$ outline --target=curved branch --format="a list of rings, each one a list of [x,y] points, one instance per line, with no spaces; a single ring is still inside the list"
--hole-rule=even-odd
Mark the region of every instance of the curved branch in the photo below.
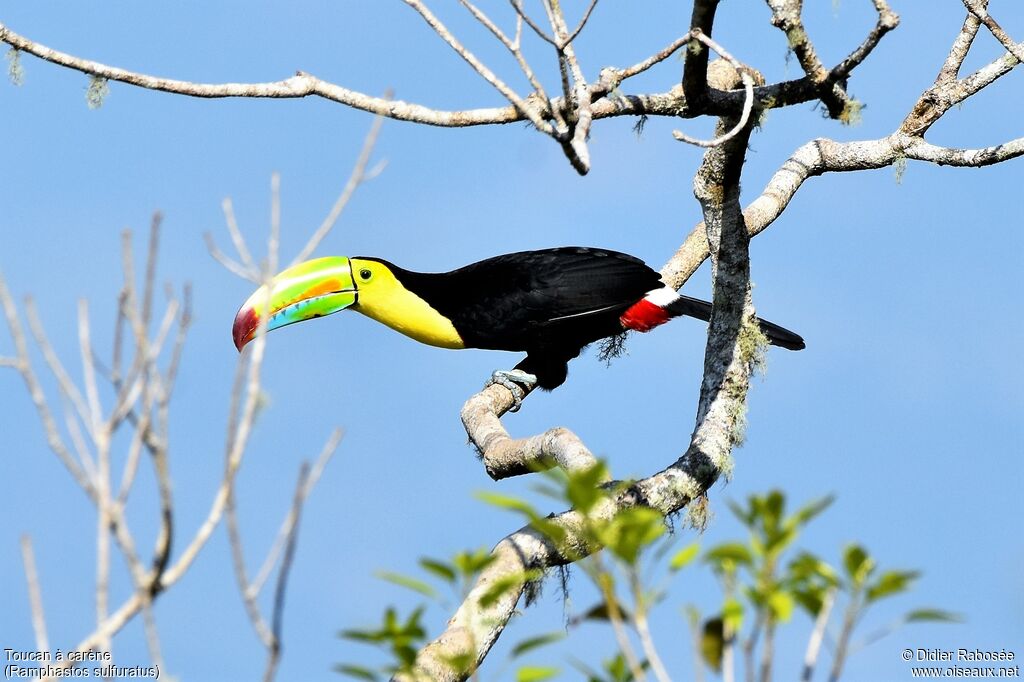
[[[294,76],[280,81],[257,83],[199,83],[159,77],[131,71],[84,59],[47,47],[18,34],[0,22],[0,41],[46,61],[93,76],[162,92],[202,98],[248,97],[253,98],[298,98],[317,96],[361,110],[399,120],[444,127],[460,127],[515,122],[525,117],[512,106],[451,111],[439,110],[408,102],[375,97],[322,80],[310,74],[300,71]]]
[[[1024,137],[1020,137],[999,145],[976,149],[962,149],[937,146],[919,138],[915,138],[904,146],[903,151],[906,158],[934,163],[938,165],[944,165],[960,167],[982,167],[1006,161],[1024,155]]]
[[[512,393],[499,384],[492,384],[466,402],[461,412],[461,418],[470,440],[479,452],[489,476],[495,480],[526,474],[550,468],[557,465],[567,472],[584,470],[593,466],[597,461],[578,437],[567,429],[560,427],[553,428],[542,434],[523,439],[512,439],[500,421],[500,417],[513,406]]]
[[[1012,38],[1003,30],[1001,26],[988,12],[986,6],[988,1],[982,2],[975,0],[962,0],[965,6],[971,14],[987,27],[992,34],[1005,48],[1009,52],[1019,61],[1024,61],[1024,46],[1014,42]]]
[[[711,324],[696,428],[688,450],[673,465],[635,484],[603,512],[608,514],[640,504],[670,515],[704,494],[722,472],[729,472],[731,450],[737,439],[752,359],[738,354],[739,340],[745,332],[741,320],[750,320],[749,280],[746,241],[773,224],[808,178],[827,173],[883,168],[907,157],[950,165],[981,166],[1024,155],[1024,138],[981,150],[961,150],[936,147],[918,136],[897,132],[885,138],[843,143],[821,138],[804,144],[776,171],[761,194],[740,215],[738,199],[738,165],[742,157],[735,147],[745,148],[747,135],[739,136],[710,151],[694,185],[705,208],[706,220],[694,229],[661,271],[664,282],[678,289],[710,255],[712,243],[720,254],[715,266],[715,306]],[[574,532],[582,521],[577,513],[569,510],[551,519],[569,534],[570,557],[528,526],[504,538],[493,550],[495,561],[486,569],[441,636],[422,650],[417,660],[421,672],[432,680],[462,680],[465,676],[444,661],[466,653],[479,665],[505,626],[521,596],[526,578],[488,607],[479,605],[479,596],[496,581],[571,562],[597,549],[584,544]],[[557,430],[531,438],[512,441],[497,419],[512,405],[511,394],[495,385],[468,401],[462,412],[471,439],[479,446],[490,474],[492,468],[519,473],[527,469],[526,464],[507,464],[507,460],[544,461],[555,450],[543,451],[544,440]],[[715,209],[716,196],[728,204]],[[502,458],[487,456],[493,448]],[[707,160],[718,155],[717,165]],[[961,88],[957,96],[969,97]]]
[[[443,40],[485,80],[496,89],[524,116],[539,130],[550,135],[556,132],[549,123],[542,118],[542,114],[526,100],[524,100],[499,78],[471,52],[459,42],[441,21],[419,0],[402,0],[416,11],[439,37]]]
[[[750,295],[748,241],[739,202],[739,178],[751,127],[748,123],[743,132],[722,145],[709,150],[695,182],[695,194],[702,204],[715,257],[715,305],[710,325],[696,429],[686,453],[667,469],[635,484],[602,506],[598,515],[609,518],[622,509],[647,505],[666,515],[676,512],[693,500],[704,495],[722,471],[729,473],[732,447],[736,444],[745,409],[746,393],[754,363],[750,344],[743,342],[755,327]],[[511,617],[529,576],[550,567],[574,562],[600,549],[588,542],[581,531],[585,518],[573,509],[550,519],[567,534],[557,545],[528,526],[501,540],[492,552],[494,560],[481,574],[443,633],[418,653],[415,678],[440,682],[463,680],[481,663]],[[507,410],[511,402],[506,391],[493,386],[469,400],[462,414],[493,413],[482,422],[467,419],[467,431],[483,452],[509,444],[507,434],[497,421],[499,412]],[[481,600],[498,580],[514,582],[497,600]],[[519,441],[528,456],[536,454],[545,435]],[[718,125],[720,135],[734,126],[735,120],[721,119]],[[453,668],[452,660],[471,660],[470,669]]]
[[[711,148],[719,146],[730,140],[747,127],[754,102],[754,80],[750,73],[750,69],[740,62],[711,38],[695,28],[691,33],[694,38],[716,52],[734,68],[742,81],[744,88],[744,101],[740,117],[733,128],[710,140],[706,141],[691,137],[677,130],[673,130],[674,139],[704,148]]]

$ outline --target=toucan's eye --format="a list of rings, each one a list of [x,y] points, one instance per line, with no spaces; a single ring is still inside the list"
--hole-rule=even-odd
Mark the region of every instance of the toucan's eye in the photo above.
[[[372,273],[370,269],[364,268],[359,271],[360,278],[364,281],[368,281],[371,279]]]

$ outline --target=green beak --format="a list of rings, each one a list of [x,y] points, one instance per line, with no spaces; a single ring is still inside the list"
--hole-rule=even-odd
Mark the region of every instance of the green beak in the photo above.
[[[236,348],[240,351],[255,335],[263,319],[267,319],[266,326],[267,331],[340,311],[358,302],[358,292],[354,282],[350,263],[348,257],[325,257],[304,262],[282,271],[272,279],[270,284],[261,287],[245,302],[236,315],[233,326],[233,338]]]

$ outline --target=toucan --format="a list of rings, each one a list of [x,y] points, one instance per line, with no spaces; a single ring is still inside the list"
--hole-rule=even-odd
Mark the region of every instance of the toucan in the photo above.
[[[527,352],[526,357],[511,371],[497,371],[493,380],[509,387],[518,398],[515,384],[552,390],[567,380],[567,363],[578,356],[586,345],[630,331],[646,332],[680,315],[710,320],[711,303],[679,294],[661,280],[660,275],[636,257],[610,250],[585,247],[562,247],[499,255],[444,273],[417,273],[373,257],[326,257],[307,261],[286,269],[254,293],[240,308],[233,323],[233,340],[239,352],[254,337],[264,316],[267,331],[352,308],[420,342],[450,349],[476,348]],[[758,323],[771,344],[792,350],[806,347],[800,335],[759,318]]]

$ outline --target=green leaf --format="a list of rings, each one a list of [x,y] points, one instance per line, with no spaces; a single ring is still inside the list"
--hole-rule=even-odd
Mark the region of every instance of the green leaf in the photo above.
[[[556,631],[549,633],[540,635],[526,639],[515,645],[511,653],[511,657],[515,658],[524,654],[532,650],[561,640],[565,638],[565,633],[561,631]]]
[[[664,518],[658,511],[645,507],[636,507],[621,511],[607,523],[596,529],[598,538],[602,544],[624,562],[631,565],[635,564],[641,550],[661,536],[665,531]]]
[[[749,548],[745,545],[739,542],[730,542],[718,545],[707,551],[704,556],[704,561],[717,566],[722,566],[725,561],[730,561],[734,564],[748,566],[753,564],[753,558]]]
[[[607,603],[600,602],[572,620],[572,624],[576,625],[583,621],[590,620],[610,621],[611,619]],[[622,604],[618,604],[619,613],[623,621],[631,621],[633,617],[630,611]]]
[[[806,587],[804,588],[797,588],[792,591],[792,595],[798,605],[799,605],[813,618],[819,614],[824,602],[825,589],[818,587]]]
[[[767,529],[779,527],[785,506],[785,495],[781,490],[773,489],[763,498],[760,513],[763,528]]]
[[[874,561],[863,547],[857,544],[850,544],[844,549],[843,558],[844,569],[849,577],[854,588],[858,588],[862,586],[870,574],[874,569]]]
[[[699,552],[700,548],[698,543],[694,542],[684,547],[675,554],[669,563],[669,569],[674,572],[680,570],[689,564],[695,559]]]
[[[525,572],[507,575],[500,578],[492,583],[488,590],[481,595],[478,602],[482,608],[488,608],[505,595],[515,590],[519,589],[528,582],[539,579],[543,576],[543,571],[536,569],[531,569]]]
[[[451,670],[457,673],[466,673],[468,675],[472,670],[475,663],[475,654],[471,652],[464,652],[459,654],[449,655],[443,657],[444,662],[449,666]]]
[[[432,599],[436,598],[437,594],[433,587],[421,580],[391,571],[380,570],[375,572],[375,576],[381,579],[406,588],[421,594]]]
[[[519,498],[504,494],[487,491],[479,491],[474,495],[482,501],[496,507],[519,512],[531,518],[539,516],[538,512],[526,501]]]
[[[793,595],[783,590],[776,590],[769,595],[767,601],[769,607],[775,619],[781,622],[788,622],[791,617],[795,605]]]
[[[835,494],[828,495],[811,501],[798,509],[787,521],[796,526],[803,526],[824,511],[835,501]]]
[[[453,556],[453,563],[457,570],[464,576],[469,577],[474,576],[492,563],[496,558],[486,548],[481,548],[471,552],[462,551]]]
[[[481,491],[476,493],[477,498],[494,506],[519,512],[529,519],[532,527],[560,546],[567,536],[567,531],[555,521],[541,515],[537,510],[524,500],[515,497],[487,491]]]
[[[906,571],[890,570],[882,573],[874,583],[867,588],[866,599],[868,603],[905,591],[910,588],[912,582],[921,575],[919,571]]]
[[[937,609],[927,608],[912,610],[904,616],[905,622],[964,622],[965,618],[961,614]]]
[[[608,682],[633,682],[635,679],[631,670],[627,663],[624,655],[620,652],[614,657],[603,662],[603,667],[609,673]],[[645,659],[639,663],[640,670],[649,670],[649,661]],[[594,682],[605,682],[597,677]]]
[[[556,521],[545,517],[536,517],[531,520],[531,526],[565,551],[569,551],[571,548],[561,547],[568,536],[568,531]]]
[[[734,633],[739,632],[742,626],[744,614],[744,608],[742,603],[738,600],[732,597],[727,597],[724,603],[722,615],[723,627]]]
[[[797,531],[795,527],[785,527],[781,529],[772,528],[766,531],[766,540],[764,550],[765,553],[776,557],[782,553],[797,537]]]
[[[454,567],[444,562],[429,558],[422,558],[418,561],[422,568],[436,576],[448,582],[453,583],[456,581],[456,575]]]
[[[797,582],[805,582],[813,579],[817,579],[831,586],[838,585],[838,576],[835,570],[826,562],[807,551],[801,553],[790,562],[788,567],[789,573],[788,579]]]
[[[563,503],[565,500],[564,487],[557,487],[543,483],[538,483],[531,485],[531,489],[540,494]]]
[[[334,667],[334,671],[355,678],[374,682],[379,679],[379,675],[375,671],[359,666],[347,664],[339,664]]]
[[[701,637],[700,646],[701,656],[710,669],[717,673],[721,670],[724,645],[723,618],[717,617],[705,621]]]
[[[527,666],[518,669],[516,676],[517,682],[541,682],[552,678],[558,675],[560,671],[560,668],[550,667]]]
[[[727,505],[734,515],[748,528],[752,526],[755,516],[752,504],[748,500],[748,507],[746,510],[736,502],[730,499],[731,500],[727,500]]]
[[[597,462],[593,465],[582,470],[569,473],[565,489],[566,499],[576,510],[587,515],[601,499],[605,497],[606,493],[599,485],[609,479],[607,467],[603,462]]]

